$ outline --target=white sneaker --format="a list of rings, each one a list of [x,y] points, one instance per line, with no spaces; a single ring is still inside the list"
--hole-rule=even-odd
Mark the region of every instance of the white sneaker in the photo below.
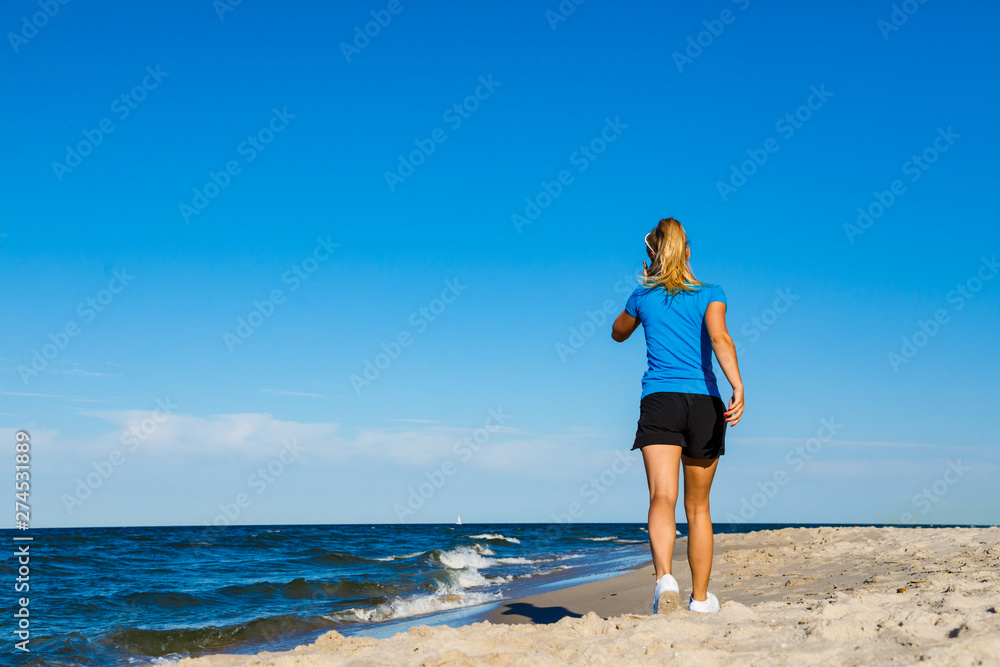
[[[707,593],[707,599],[703,601],[697,601],[691,596],[689,603],[689,610],[701,613],[714,613],[720,611],[720,604],[716,596],[711,593]]]
[[[653,614],[669,613],[678,608],[680,600],[679,591],[679,587],[674,577],[670,574],[666,574],[656,581],[656,586],[654,591]]]

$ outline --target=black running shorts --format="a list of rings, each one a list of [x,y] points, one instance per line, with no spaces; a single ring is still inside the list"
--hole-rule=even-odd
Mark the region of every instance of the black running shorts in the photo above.
[[[719,397],[703,394],[671,392],[654,392],[643,397],[640,404],[640,413],[633,449],[659,444],[681,446],[683,455],[693,458],[713,459],[725,454],[726,406]]]

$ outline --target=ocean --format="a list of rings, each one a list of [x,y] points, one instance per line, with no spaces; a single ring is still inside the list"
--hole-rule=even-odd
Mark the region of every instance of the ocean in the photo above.
[[[645,524],[467,524],[340,525],[32,529],[29,592],[13,592],[18,570],[15,538],[26,534],[11,530],[0,531],[8,552],[0,572],[5,583],[2,664],[97,667],[153,663],[167,665],[184,657],[216,653],[255,653],[264,650],[289,650],[333,629],[345,634],[385,637],[417,624],[464,625],[504,600],[613,575],[649,561]],[[13,649],[20,597],[29,597],[31,640],[28,655]],[[792,526],[764,524],[716,524],[716,532],[743,532]]]

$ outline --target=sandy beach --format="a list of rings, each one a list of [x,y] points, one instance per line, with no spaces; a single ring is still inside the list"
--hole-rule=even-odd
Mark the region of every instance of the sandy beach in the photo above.
[[[546,664],[809,665],[936,664],[959,665],[1000,665],[1000,528],[856,528],[798,528],[716,536],[716,553],[711,590],[719,597],[723,608],[715,615],[699,615],[683,608],[668,615],[651,616],[651,600],[654,578],[651,564],[608,579],[509,601],[488,613],[484,621],[457,628],[419,626],[383,640],[326,633],[314,643],[281,653],[264,652],[253,656],[219,655],[180,660],[179,667],[357,665],[531,665]],[[687,541],[678,539],[673,567],[686,603],[691,581],[684,556]]]

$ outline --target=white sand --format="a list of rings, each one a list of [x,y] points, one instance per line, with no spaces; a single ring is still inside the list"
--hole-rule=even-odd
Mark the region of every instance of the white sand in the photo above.
[[[653,579],[650,566],[618,577],[512,602],[502,624],[484,622],[457,628],[420,626],[381,641],[329,632],[310,645],[287,652],[241,656],[223,655],[181,660],[178,667],[329,665],[621,665],[643,664],[716,665],[868,665],[928,663],[934,665],[1000,665],[1000,529],[822,528],[781,530],[718,536],[712,590],[722,600],[721,612],[704,616],[682,609],[666,616],[650,617]],[[509,610],[529,608],[591,613],[545,625],[531,624]],[[675,571],[686,601],[686,564],[675,558]],[[683,556],[685,543],[679,540],[677,552]]]

